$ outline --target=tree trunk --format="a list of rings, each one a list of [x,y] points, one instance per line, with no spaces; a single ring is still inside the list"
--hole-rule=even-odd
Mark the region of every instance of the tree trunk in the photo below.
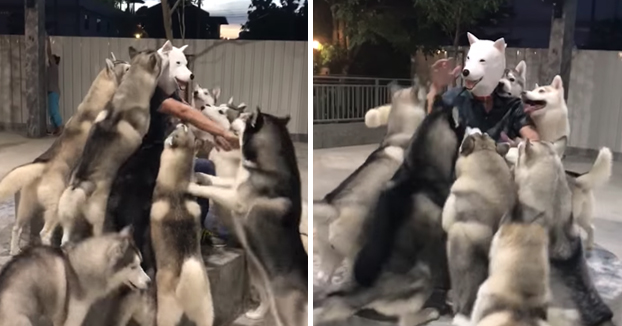
[[[567,101],[570,78],[572,59],[572,52],[574,45],[574,35],[577,6],[577,0],[565,0],[563,4],[563,8],[558,8],[553,10],[550,39],[549,43],[548,64],[543,76],[540,76],[540,83],[550,83],[555,75],[561,75],[565,90],[564,95]]]
[[[45,0],[25,0],[25,53],[26,57],[25,72],[26,83],[27,87],[26,92],[26,106],[28,110],[27,131],[28,137],[43,137],[46,133],[46,105],[47,101],[46,68],[45,39],[46,35],[45,30]]]
[[[171,9],[169,5],[168,0],[161,0],[161,3],[163,15],[163,23],[167,40],[173,40],[172,23],[171,13]]]

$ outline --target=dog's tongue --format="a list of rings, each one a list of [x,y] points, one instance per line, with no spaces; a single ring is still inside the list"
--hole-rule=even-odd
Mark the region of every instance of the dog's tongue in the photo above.
[[[537,110],[537,106],[529,104],[524,103],[524,111],[526,114],[530,114],[535,111]]]
[[[465,79],[465,84],[466,88],[471,89],[475,87],[476,83],[476,81],[466,80]]]

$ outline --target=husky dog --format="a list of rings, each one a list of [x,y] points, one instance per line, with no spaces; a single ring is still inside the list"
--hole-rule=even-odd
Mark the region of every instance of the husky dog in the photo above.
[[[547,325],[547,311],[550,298],[549,282],[548,239],[546,230],[539,223],[503,223],[495,235],[490,250],[490,258],[489,276],[479,289],[470,322],[465,325],[490,326],[505,325],[509,326],[528,325]]]
[[[205,88],[201,88],[199,84],[195,83],[192,100],[192,106],[198,109],[206,105],[216,105],[220,96],[221,91],[220,87],[216,87],[210,91],[209,89]]]
[[[510,68],[506,68],[498,86],[495,91],[498,94],[503,97],[507,97],[520,98],[523,91],[525,87],[526,79],[526,63],[522,59],[514,69]]]
[[[561,77],[557,74],[550,85],[537,87],[535,90],[525,92],[522,96],[525,113],[529,114],[535,125],[541,140],[552,142],[555,146],[558,156],[563,157],[570,131],[568,115],[568,110],[564,98],[564,92],[563,83]]]
[[[43,244],[49,244],[52,233],[57,223],[57,214],[58,202],[64,189],[67,185],[67,180],[77,164],[93,122],[114,94],[129,66],[128,62],[106,59],[106,67],[97,75],[88,92],[72,118],[67,121],[64,131],[51,147],[37,158],[33,162],[16,168],[7,174],[0,182],[0,199],[4,199],[18,191],[22,191],[15,223],[13,227],[10,251],[11,255],[19,253],[19,241],[24,226],[29,223],[38,210],[42,208],[45,225],[41,232]]]
[[[433,292],[435,285],[447,289],[446,269],[445,238],[441,223],[442,207],[450,192],[458,149],[467,128],[460,119],[458,107],[443,107],[432,111],[421,123],[408,147],[404,161],[380,195],[371,219],[364,227],[365,241],[355,261],[353,273],[356,284],[328,295],[319,308],[313,312],[316,323],[347,318],[363,308],[374,309],[382,314],[400,317],[399,325],[418,325],[437,318],[439,314],[435,308],[422,308]]]
[[[322,200],[314,202],[314,224],[317,232],[315,240],[321,264],[320,278],[323,283],[330,283],[335,270],[345,258],[347,265],[351,265],[361,246],[361,233],[364,222],[375,206],[377,200],[386,183],[394,174],[403,162],[404,152],[407,147],[412,136],[425,116],[425,90],[417,81],[415,86],[401,89],[396,85],[392,83],[390,90],[392,94],[392,108],[389,112],[388,123],[388,131],[380,145],[367,159],[363,164]]]
[[[518,198],[521,209],[520,220],[529,222],[539,219],[549,232],[549,257],[551,268],[550,286],[552,293],[552,300],[549,312],[549,322],[553,325],[599,325],[604,322],[611,321],[612,313],[595,289],[589,274],[584,256],[579,232],[574,226],[572,214],[571,194],[567,181],[564,169],[553,144],[549,142],[526,142],[519,144],[519,155],[515,170],[515,179],[518,189]]]
[[[165,142],[165,148],[161,156],[160,171],[156,181],[151,212],[151,236],[157,267],[156,277],[157,297],[157,326],[173,326],[179,323],[184,314],[198,326],[211,326],[213,322],[213,310],[210,286],[200,249],[200,209],[197,203],[185,194],[193,174],[195,147],[195,137],[186,125],[179,124]]]
[[[480,40],[471,33],[467,33],[470,46],[462,73],[465,87],[475,96],[480,97],[488,96],[493,93],[504,73],[505,69],[505,51],[506,45],[505,40],[501,38],[495,41],[485,40]]]
[[[54,325],[81,326],[90,308],[94,303],[122,286],[128,286],[135,289],[146,289],[151,280],[140,267],[141,255],[134,245],[129,228],[117,233],[113,233],[98,237],[93,237],[63,250],[44,246],[30,248],[14,258],[5,266],[0,274],[0,325],[31,325],[42,318],[50,320]]]
[[[509,168],[504,158],[510,146],[506,144],[496,144],[494,140],[486,134],[476,132],[464,138],[455,169],[456,179],[451,188],[451,192],[443,208],[442,219],[443,228],[447,233],[447,251],[453,299],[452,300],[456,320],[469,318],[476,297],[478,288],[487,277],[488,262],[487,257],[492,239],[502,216],[514,207],[516,200],[516,188]]]
[[[157,86],[158,79],[165,68],[161,55],[154,51],[137,52],[134,48],[130,47],[131,66],[113,97],[104,110],[97,117],[88,138],[80,163],[73,175],[69,186],[64,192],[59,203],[59,214],[63,229],[63,244],[69,241],[73,226],[78,216],[82,214],[92,227],[93,235],[102,235],[110,189],[118,170],[140,145],[149,127],[150,121],[149,102]]]
[[[234,128],[243,128],[240,138],[243,160],[235,179],[225,179],[199,174],[199,182],[210,185],[189,184],[188,192],[193,195],[209,199],[233,211],[236,232],[262,285],[259,290],[263,292],[262,297],[267,298],[276,326],[295,326],[307,324],[307,255],[302,243],[299,231],[302,204],[300,178],[293,144],[286,127],[289,117],[281,118],[261,113],[258,107],[257,112],[241,114],[239,121],[234,122]]]
[[[612,172],[612,154],[608,147],[602,147],[592,167],[589,172],[582,174],[570,171],[566,171],[567,178],[572,194],[572,211],[575,222],[586,232],[587,236],[585,247],[588,250],[592,250],[594,243],[594,227],[592,224],[592,218],[594,213],[595,201],[593,190],[597,187],[607,182],[611,176]]]

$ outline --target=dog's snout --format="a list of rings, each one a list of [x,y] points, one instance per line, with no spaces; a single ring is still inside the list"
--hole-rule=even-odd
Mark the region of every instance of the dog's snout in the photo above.
[[[191,81],[192,80],[194,80],[194,76],[192,73],[190,76]]]
[[[465,77],[469,76],[470,72],[468,69],[464,69],[462,72],[462,75]]]

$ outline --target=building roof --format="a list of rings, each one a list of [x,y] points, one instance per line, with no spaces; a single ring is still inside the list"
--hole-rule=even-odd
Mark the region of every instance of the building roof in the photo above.
[[[226,17],[222,16],[211,16],[210,13],[192,4],[188,4],[185,10],[187,11],[194,12],[194,14],[199,16],[201,20],[202,19],[208,20],[212,22],[216,23],[220,25],[228,25],[228,21]],[[148,8],[147,11],[149,13],[156,11],[158,15],[161,15],[161,8],[162,4],[159,3],[155,5]]]

